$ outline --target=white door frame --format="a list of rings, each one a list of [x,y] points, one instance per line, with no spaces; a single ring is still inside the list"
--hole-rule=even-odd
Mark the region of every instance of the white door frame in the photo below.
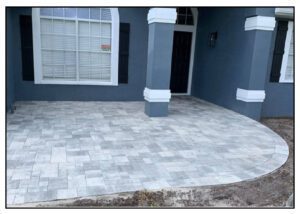
[[[193,16],[194,25],[183,25],[175,24],[174,29],[174,31],[180,31],[187,32],[191,32],[192,34],[191,51],[190,56],[189,69],[188,84],[187,93],[172,93],[172,95],[191,95],[192,78],[193,74],[194,60],[195,47],[196,39],[197,26],[198,16],[198,9],[196,8],[191,8],[191,9]]]

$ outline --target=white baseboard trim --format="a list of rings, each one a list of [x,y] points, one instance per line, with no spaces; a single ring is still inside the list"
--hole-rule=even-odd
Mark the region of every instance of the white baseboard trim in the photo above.
[[[148,18],[147,16],[148,24],[150,24],[155,22],[164,23],[168,23],[175,24],[177,17],[177,13],[175,8],[151,8],[148,13]]]
[[[237,88],[236,99],[239,100],[246,102],[263,102],[265,98],[265,91],[263,90],[248,90]]]
[[[273,31],[275,27],[276,22],[275,17],[259,16],[256,16],[252,17],[246,18],[245,25],[245,31],[256,30],[260,30]]]
[[[171,97],[171,93],[170,90],[160,90],[145,88],[144,91],[144,99],[149,102],[169,102]]]

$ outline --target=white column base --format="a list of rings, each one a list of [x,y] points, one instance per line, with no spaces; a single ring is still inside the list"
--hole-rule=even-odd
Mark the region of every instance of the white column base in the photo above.
[[[236,95],[236,99],[239,100],[246,102],[263,102],[265,98],[265,91],[263,90],[247,90],[238,88],[237,91]]]
[[[169,102],[171,97],[171,93],[170,90],[162,90],[150,89],[146,87],[144,90],[144,99],[149,102]]]

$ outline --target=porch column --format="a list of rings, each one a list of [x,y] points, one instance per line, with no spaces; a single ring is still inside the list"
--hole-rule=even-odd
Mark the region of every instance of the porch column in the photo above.
[[[269,16],[269,14],[256,14],[255,16],[251,16],[246,18],[244,28],[246,35],[246,37],[250,45],[248,50],[242,50],[250,52],[250,58],[246,67],[248,70],[247,72],[248,76],[247,80],[247,84],[241,86],[237,88],[236,95],[236,99],[240,101],[243,108],[242,113],[252,118],[256,119],[260,119],[262,104],[265,98],[265,85],[266,77],[268,69],[268,62],[270,55],[270,51],[273,32],[276,22],[274,17]],[[268,12],[268,10],[262,10]]]
[[[168,115],[168,104],[171,98],[171,94],[169,89],[171,72],[172,48],[173,44],[173,40],[174,26],[177,16],[176,9],[170,8],[153,8],[149,10],[148,15],[149,32],[148,37],[148,54],[147,63],[146,86],[144,90],[145,108],[145,112],[148,116],[153,117],[162,117]]]

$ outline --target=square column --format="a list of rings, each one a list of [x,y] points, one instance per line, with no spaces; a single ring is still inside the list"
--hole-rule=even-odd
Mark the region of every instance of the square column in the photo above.
[[[172,55],[173,43],[174,25],[176,21],[177,16],[176,9],[168,8],[153,8],[149,10],[148,15],[149,32],[148,39],[148,55],[147,64],[146,87],[144,91],[145,105],[145,112],[148,116],[153,117],[162,117],[168,115],[168,104],[171,98],[170,85],[171,69]]]
[[[263,16],[260,15],[256,16],[251,16],[246,18],[244,27],[247,38],[251,43],[252,48],[246,51],[250,52],[251,58],[249,62],[249,66],[247,67],[248,79],[247,84],[241,86],[241,88],[237,88],[236,95],[236,99],[241,102],[240,104],[243,108],[242,113],[247,116],[257,120],[260,119],[262,104],[264,100],[266,95],[264,90],[267,71],[268,69],[268,62],[270,55],[270,50],[273,32],[276,22],[275,17]]]

